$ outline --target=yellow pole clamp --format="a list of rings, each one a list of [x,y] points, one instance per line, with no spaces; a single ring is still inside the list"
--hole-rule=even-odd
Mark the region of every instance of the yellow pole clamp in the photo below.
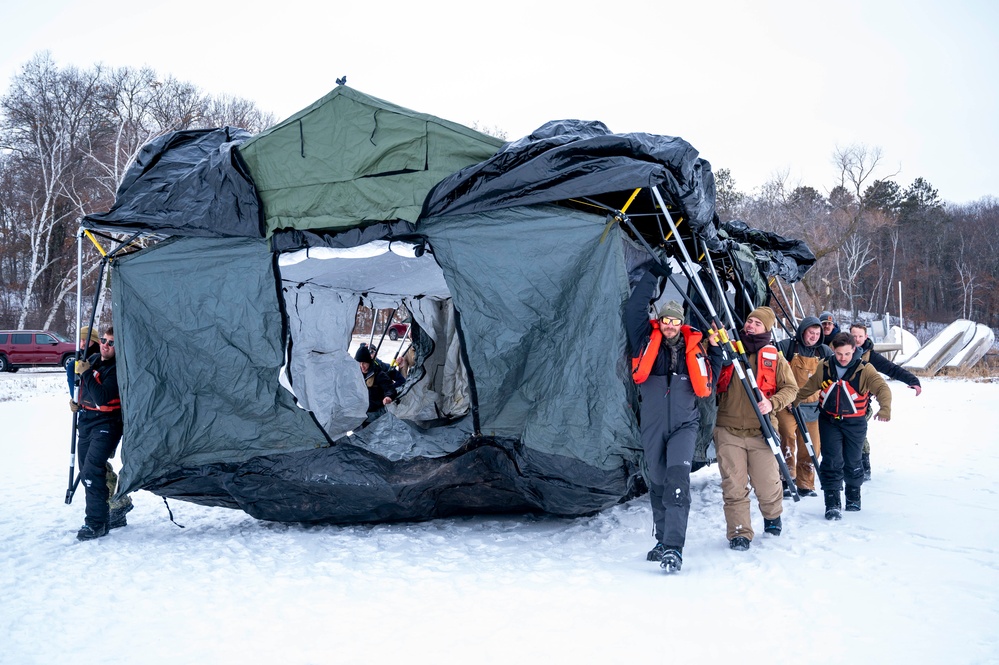
[[[94,245],[103,257],[108,257],[106,252],[97,241],[95,237],[91,233],[88,229],[83,231],[86,236]]]

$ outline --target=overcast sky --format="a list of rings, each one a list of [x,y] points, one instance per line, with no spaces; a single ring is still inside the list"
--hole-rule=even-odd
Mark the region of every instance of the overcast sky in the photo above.
[[[961,203],[999,195],[999,170],[992,165],[999,152],[999,3],[983,0],[840,0],[829,2],[716,0],[712,2],[507,0],[493,4],[446,2],[361,2],[178,0],[169,3],[128,0],[31,0],[4,3],[0,11],[0,92],[34,54],[48,49],[59,66],[144,66],[199,86],[207,93],[243,96],[283,119],[326,94],[343,74],[351,87],[402,106],[469,125],[500,128],[512,141],[551,119],[576,118],[602,120],[614,132],[640,131],[684,137],[717,169],[730,168],[740,190],[751,191],[777,174],[786,173],[790,181],[827,191],[837,182],[831,156],[836,148],[857,144],[881,148],[885,159],[875,177],[891,176],[905,188],[917,177],[927,178],[945,200]]]

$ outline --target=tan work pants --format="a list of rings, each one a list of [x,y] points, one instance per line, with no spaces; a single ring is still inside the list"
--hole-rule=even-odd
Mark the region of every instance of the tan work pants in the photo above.
[[[727,538],[744,537],[752,541],[754,534],[751,523],[749,492],[751,486],[756,495],[760,510],[765,519],[773,519],[781,515],[783,495],[779,468],[775,457],[769,446],[760,434],[747,437],[738,436],[721,426],[714,429],[714,438],[721,477]]]
[[[815,469],[811,461],[803,435],[799,431],[793,414],[784,409],[777,413],[778,429],[785,461],[791,476],[795,479],[797,488],[815,490]],[[805,423],[811,439],[816,458],[820,455],[820,442],[818,420]]]

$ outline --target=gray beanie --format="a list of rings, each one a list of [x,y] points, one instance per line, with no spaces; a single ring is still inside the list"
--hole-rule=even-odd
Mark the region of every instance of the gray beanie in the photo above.
[[[669,317],[683,320],[684,318],[683,306],[678,302],[674,300],[670,300],[659,309],[658,316],[660,318]]]

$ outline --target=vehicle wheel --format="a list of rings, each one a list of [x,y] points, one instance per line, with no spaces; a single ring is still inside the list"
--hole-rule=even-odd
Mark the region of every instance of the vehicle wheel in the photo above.
[[[7,372],[12,371],[10,364],[8,360],[5,355],[0,355],[0,372]]]
[[[75,355],[70,355],[68,354],[63,357],[62,361],[62,365],[67,369],[73,366],[73,364],[75,361]]]
[[[394,341],[398,340],[398,334],[394,329],[390,329],[388,335],[390,339],[390,340]]]

